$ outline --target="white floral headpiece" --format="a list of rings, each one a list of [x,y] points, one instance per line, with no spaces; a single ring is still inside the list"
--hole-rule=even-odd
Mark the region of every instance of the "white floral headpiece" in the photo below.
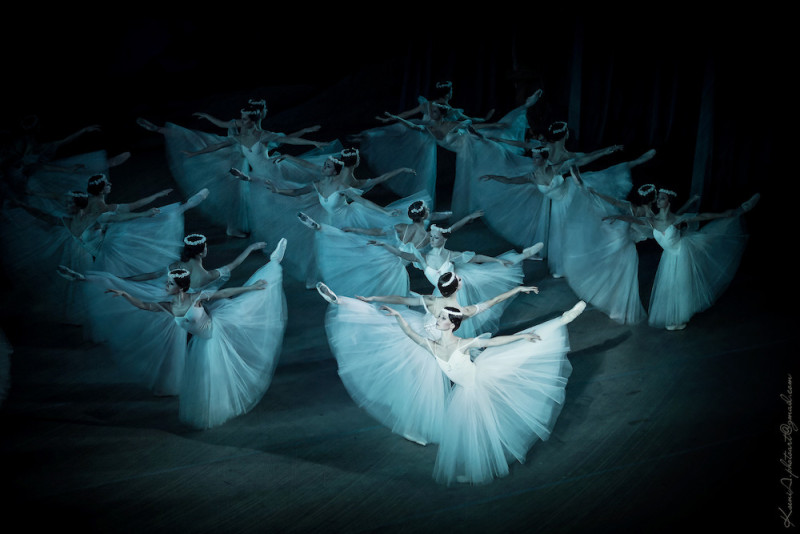
[[[430,231],[432,234],[435,230],[436,231],[444,237],[448,237],[451,232],[451,228],[445,228],[432,224],[430,227]]]
[[[452,88],[452,82],[450,81],[445,81],[443,82],[437,82],[436,84],[436,88]]]
[[[457,285],[458,281],[457,277],[455,275],[452,271],[448,271],[439,277],[439,283],[442,287],[447,288],[453,285]]]
[[[108,183],[108,180],[106,175],[101,173],[100,174],[96,174],[90,177],[90,178],[88,182],[91,186],[91,184]]]
[[[568,127],[567,123],[563,121],[558,121],[551,124],[550,127],[551,132],[557,134],[562,133],[567,131]]]
[[[344,162],[340,159],[336,158],[334,155],[330,155],[327,159],[338,165],[343,166],[344,166]]]
[[[79,191],[68,191],[67,195],[73,198],[88,198],[88,193]]]
[[[169,270],[168,276],[173,279],[178,278],[185,278],[190,276],[190,272],[188,270],[184,269],[174,269],[170,271]]]
[[[423,214],[427,207],[424,201],[417,201],[419,204],[419,208],[413,208],[414,204],[416,204],[416,202],[409,207],[409,212],[412,214]]]
[[[355,156],[356,160],[356,167],[360,162],[360,152],[355,148],[346,148],[341,151],[341,155],[344,157],[351,157]]]
[[[200,245],[206,243],[206,237],[201,234],[189,234],[184,239],[184,243],[187,245]]]
[[[659,193],[663,193],[669,196],[673,196],[673,197],[677,196],[677,193],[668,189],[660,188],[658,190]]]
[[[642,196],[646,196],[650,194],[655,191],[656,191],[656,188],[654,184],[644,184],[638,188],[638,193]]]

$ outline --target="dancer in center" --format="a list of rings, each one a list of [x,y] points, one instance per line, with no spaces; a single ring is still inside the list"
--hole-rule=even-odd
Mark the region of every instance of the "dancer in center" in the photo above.
[[[398,434],[420,444],[439,443],[434,477],[441,483],[466,482],[480,485],[508,473],[508,460],[524,461],[527,452],[537,439],[547,440],[565,399],[564,389],[572,367],[566,357],[569,347],[566,325],[583,311],[585,303],[581,302],[561,316],[510,336],[462,338],[453,335],[463,317],[462,307],[445,307],[438,312],[435,339],[412,325],[413,312],[388,306],[377,307],[361,300],[337,296],[323,285],[319,291],[331,304],[327,310],[326,327],[329,343],[338,363],[340,376],[354,401],[372,416]],[[471,359],[470,352],[487,349],[486,353]]]

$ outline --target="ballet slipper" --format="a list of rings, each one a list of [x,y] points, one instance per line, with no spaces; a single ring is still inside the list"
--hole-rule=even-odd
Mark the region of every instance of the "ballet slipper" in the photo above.
[[[229,226],[226,230],[226,235],[232,237],[239,238],[243,238],[247,237],[248,234],[238,230],[233,229]]]
[[[422,446],[426,446],[427,442],[420,438],[413,437],[407,434],[403,434],[403,437],[407,440]]]
[[[585,301],[579,301],[573,308],[563,313],[561,317],[561,323],[564,325],[568,324],[578,317],[585,309],[586,305]]]
[[[319,294],[328,302],[332,304],[338,303],[338,298],[335,293],[330,290],[327,285],[322,282],[318,282],[315,287]]]
[[[107,164],[109,168],[114,167],[120,165],[126,161],[130,158],[131,154],[130,152],[123,152],[107,160]]]
[[[544,245],[541,241],[529,247],[525,248],[519,256],[514,261],[514,263],[518,263],[525,260],[532,259],[530,260],[542,261],[543,258],[539,257],[532,257],[543,249]]]
[[[318,223],[302,212],[298,212],[297,216],[302,224],[314,230],[320,230],[321,226]]]
[[[149,121],[141,117],[136,119],[136,124],[149,131],[156,132],[160,129],[159,128]]]
[[[62,277],[70,281],[86,281],[85,276],[63,265],[59,265],[57,269],[57,274]]]
[[[278,244],[273,252],[271,253],[270,258],[271,261],[280,263],[284,256],[286,248],[287,242],[286,238],[281,238]]]
[[[668,325],[664,328],[669,331],[677,331],[685,329],[687,325],[686,323],[681,323],[683,324],[672,325]]]
[[[747,212],[751,210],[756,204],[760,198],[760,193],[756,193],[756,194],[742,204],[741,207],[742,212]]]
[[[209,196],[209,191],[207,188],[203,188],[198,192],[187,200],[184,205],[184,210],[188,210],[197,206]]]
[[[238,178],[243,181],[247,181],[247,182],[251,181],[251,178],[240,170],[235,168],[230,168],[229,171],[234,177]]]

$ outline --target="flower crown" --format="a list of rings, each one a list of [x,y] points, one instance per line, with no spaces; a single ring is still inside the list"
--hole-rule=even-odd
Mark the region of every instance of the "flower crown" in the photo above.
[[[100,174],[96,174],[90,177],[89,181],[88,182],[90,185],[95,184],[104,183],[102,182],[108,183],[108,180],[106,175],[101,173]]]
[[[673,191],[663,188],[658,188],[653,184],[644,184],[638,188],[638,193],[642,196],[646,196],[654,192],[662,193],[673,197],[677,197],[677,193]]]
[[[448,306],[443,309],[443,310],[448,313],[448,315],[460,318],[463,318],[464,316],[463,312],[453,307]]]
[[[73,198],[88,198],[88,193],[80,191],[68,191],[67,195]]]
[[[445,81],[443,82],[437,82],[436,84],[436,88],[452,88],[452,82],[450,81]]]
[[[442,287],[447,288],[456,284],[457,286],[458,280],[454,273],[449,271],[440,276],[439,281],[439,285]]]
[[[168,276],[173,279],[180,278],[185,278],[190,276],[190,272],[188,270],[184,269],[174,269],[170,271],[169,270]]]
[[[356,159],[356,164],[357,166],[360,162],[360,152],[355,148],[346,148],[341,151],[341,156],[346,157],[355,157]]]
[[[413,206],[417,203],[416,202],[409,207],[409,213],[414,214],[423,214],[426,209],[426,204],[422,201],[417,201],[419,207],[415,207]]]
[[[200,245],[206,243],[206,237],[201,234],[189,234],[184,239],[184,244],[189,245]]]
[[[559,134],[567,131],[568,127],[567,123],[563,121],[558,121],[551,124],[549,128],[550,131],[555,134]]]
[[[343,161],[337,158],[333,155],[329,155],[331,156],[328,156],[328,160],[329,160],[335,164],[340,166],[343,167],[345,166]]]

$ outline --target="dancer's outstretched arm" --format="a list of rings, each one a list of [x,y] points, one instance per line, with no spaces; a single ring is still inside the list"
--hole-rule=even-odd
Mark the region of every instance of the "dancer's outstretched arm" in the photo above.
[[[520,293],[528,293],[532,292],[538,295],[539,289],[535,286],[518,286],[514,288],[480,303],[460,308],[465,317],[470,317],[487,310],[496,305]]]
[[[400,313],[393,309],[387,306],[381,306],[381,310],[385,311],[387,314],[395,317],[402,331],[417,344],[429,350],[428,341],[427,339],[421,336],[415,331],[414,331]]]
[[[384,248],[391,253],[407,261],[412,262],[418,262],[419,258],[414,255],[400,250],[393,246],[389,244],[378,241],[368,241],[367,244],[375,246],[380,246]]]
[[[171,303],[166,302],[162,303],[150,302],[143,301],[140,299],[131,295],[125,291],[112,288],[106,290],[105,293],[110,293],[114,296],[121,296],[134,306],[140,309],[148,311],[154,311],[171,310]]]

